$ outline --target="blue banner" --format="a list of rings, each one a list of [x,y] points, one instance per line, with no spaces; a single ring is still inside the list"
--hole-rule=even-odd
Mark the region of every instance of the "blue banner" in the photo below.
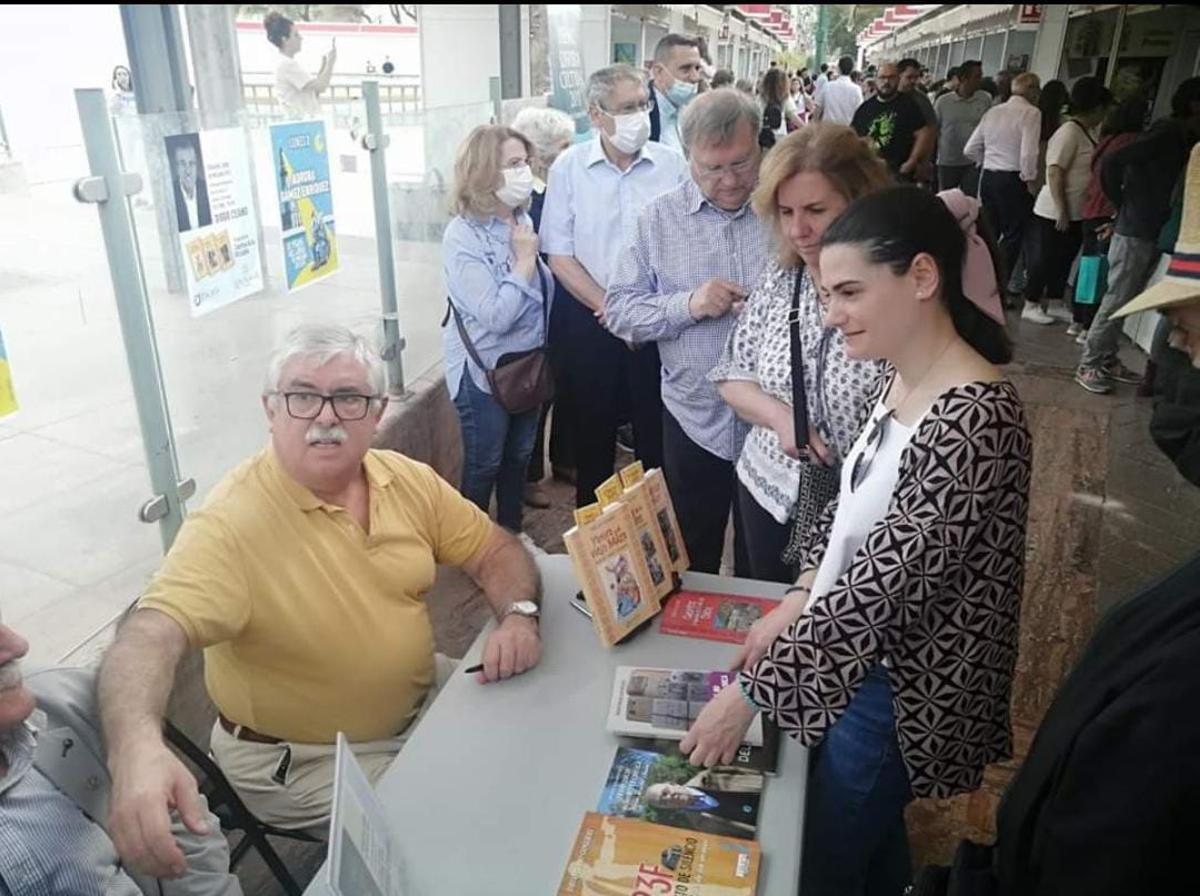
[[[339,263],[331,187],[329,161],[324,123],[319,120],[275,125],[270,128],[273,157],[275,164],[280,213],[285,272],[289,291],[300,289],[327,276],[337,270]]]

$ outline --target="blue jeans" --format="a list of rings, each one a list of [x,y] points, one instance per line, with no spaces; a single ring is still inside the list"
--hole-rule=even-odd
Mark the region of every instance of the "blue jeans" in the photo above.
[[[497,523],[515,533],[521,530],[525,472],[533,450],[538,422],[538,408],[519,415],[511,415],[500,406],[491,395],[481,390],[473,381],[469,372],[464,369],[458,392],[454,399],[462,430],[464,461],[460,492],[487,513],[494,490],[497,502]]]
[[[884,666],[875,666],[843,714],[811,754],[802,861],[801,896],[899,896],[911,881],[911,865],[903,809],[913,799],[906,769],[899,751],[892,705],[893,693]]]

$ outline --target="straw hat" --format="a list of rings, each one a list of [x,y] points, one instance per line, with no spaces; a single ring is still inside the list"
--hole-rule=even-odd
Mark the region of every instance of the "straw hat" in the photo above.
[[[1194,300],[1200,300],[1200,143],[1192,148],[1186,172],[1180,233],[1165,276],[1157,283],[1127,303],[1111,316],[1117,318],[1147,310],[1160,309]]]

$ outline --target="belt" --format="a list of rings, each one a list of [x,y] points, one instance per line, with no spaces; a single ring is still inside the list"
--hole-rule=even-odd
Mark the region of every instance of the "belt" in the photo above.
[[[218,718],[219,723],[224,730],[236,739],[244,741],[271,745],[283,743],[282,739],[259,733],[244,725],[238,725],[219,713]]]

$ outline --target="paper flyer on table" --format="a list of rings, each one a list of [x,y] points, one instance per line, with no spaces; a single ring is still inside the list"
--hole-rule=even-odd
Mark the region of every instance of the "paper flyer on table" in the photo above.
[[[329,857],[327,867],[327,882],[330,892],[336,896],[405,896],[404,871],[398,840],[394,837],[382,805],[343,735],[339,732],[337,739],[334,796],[329,838]]]

